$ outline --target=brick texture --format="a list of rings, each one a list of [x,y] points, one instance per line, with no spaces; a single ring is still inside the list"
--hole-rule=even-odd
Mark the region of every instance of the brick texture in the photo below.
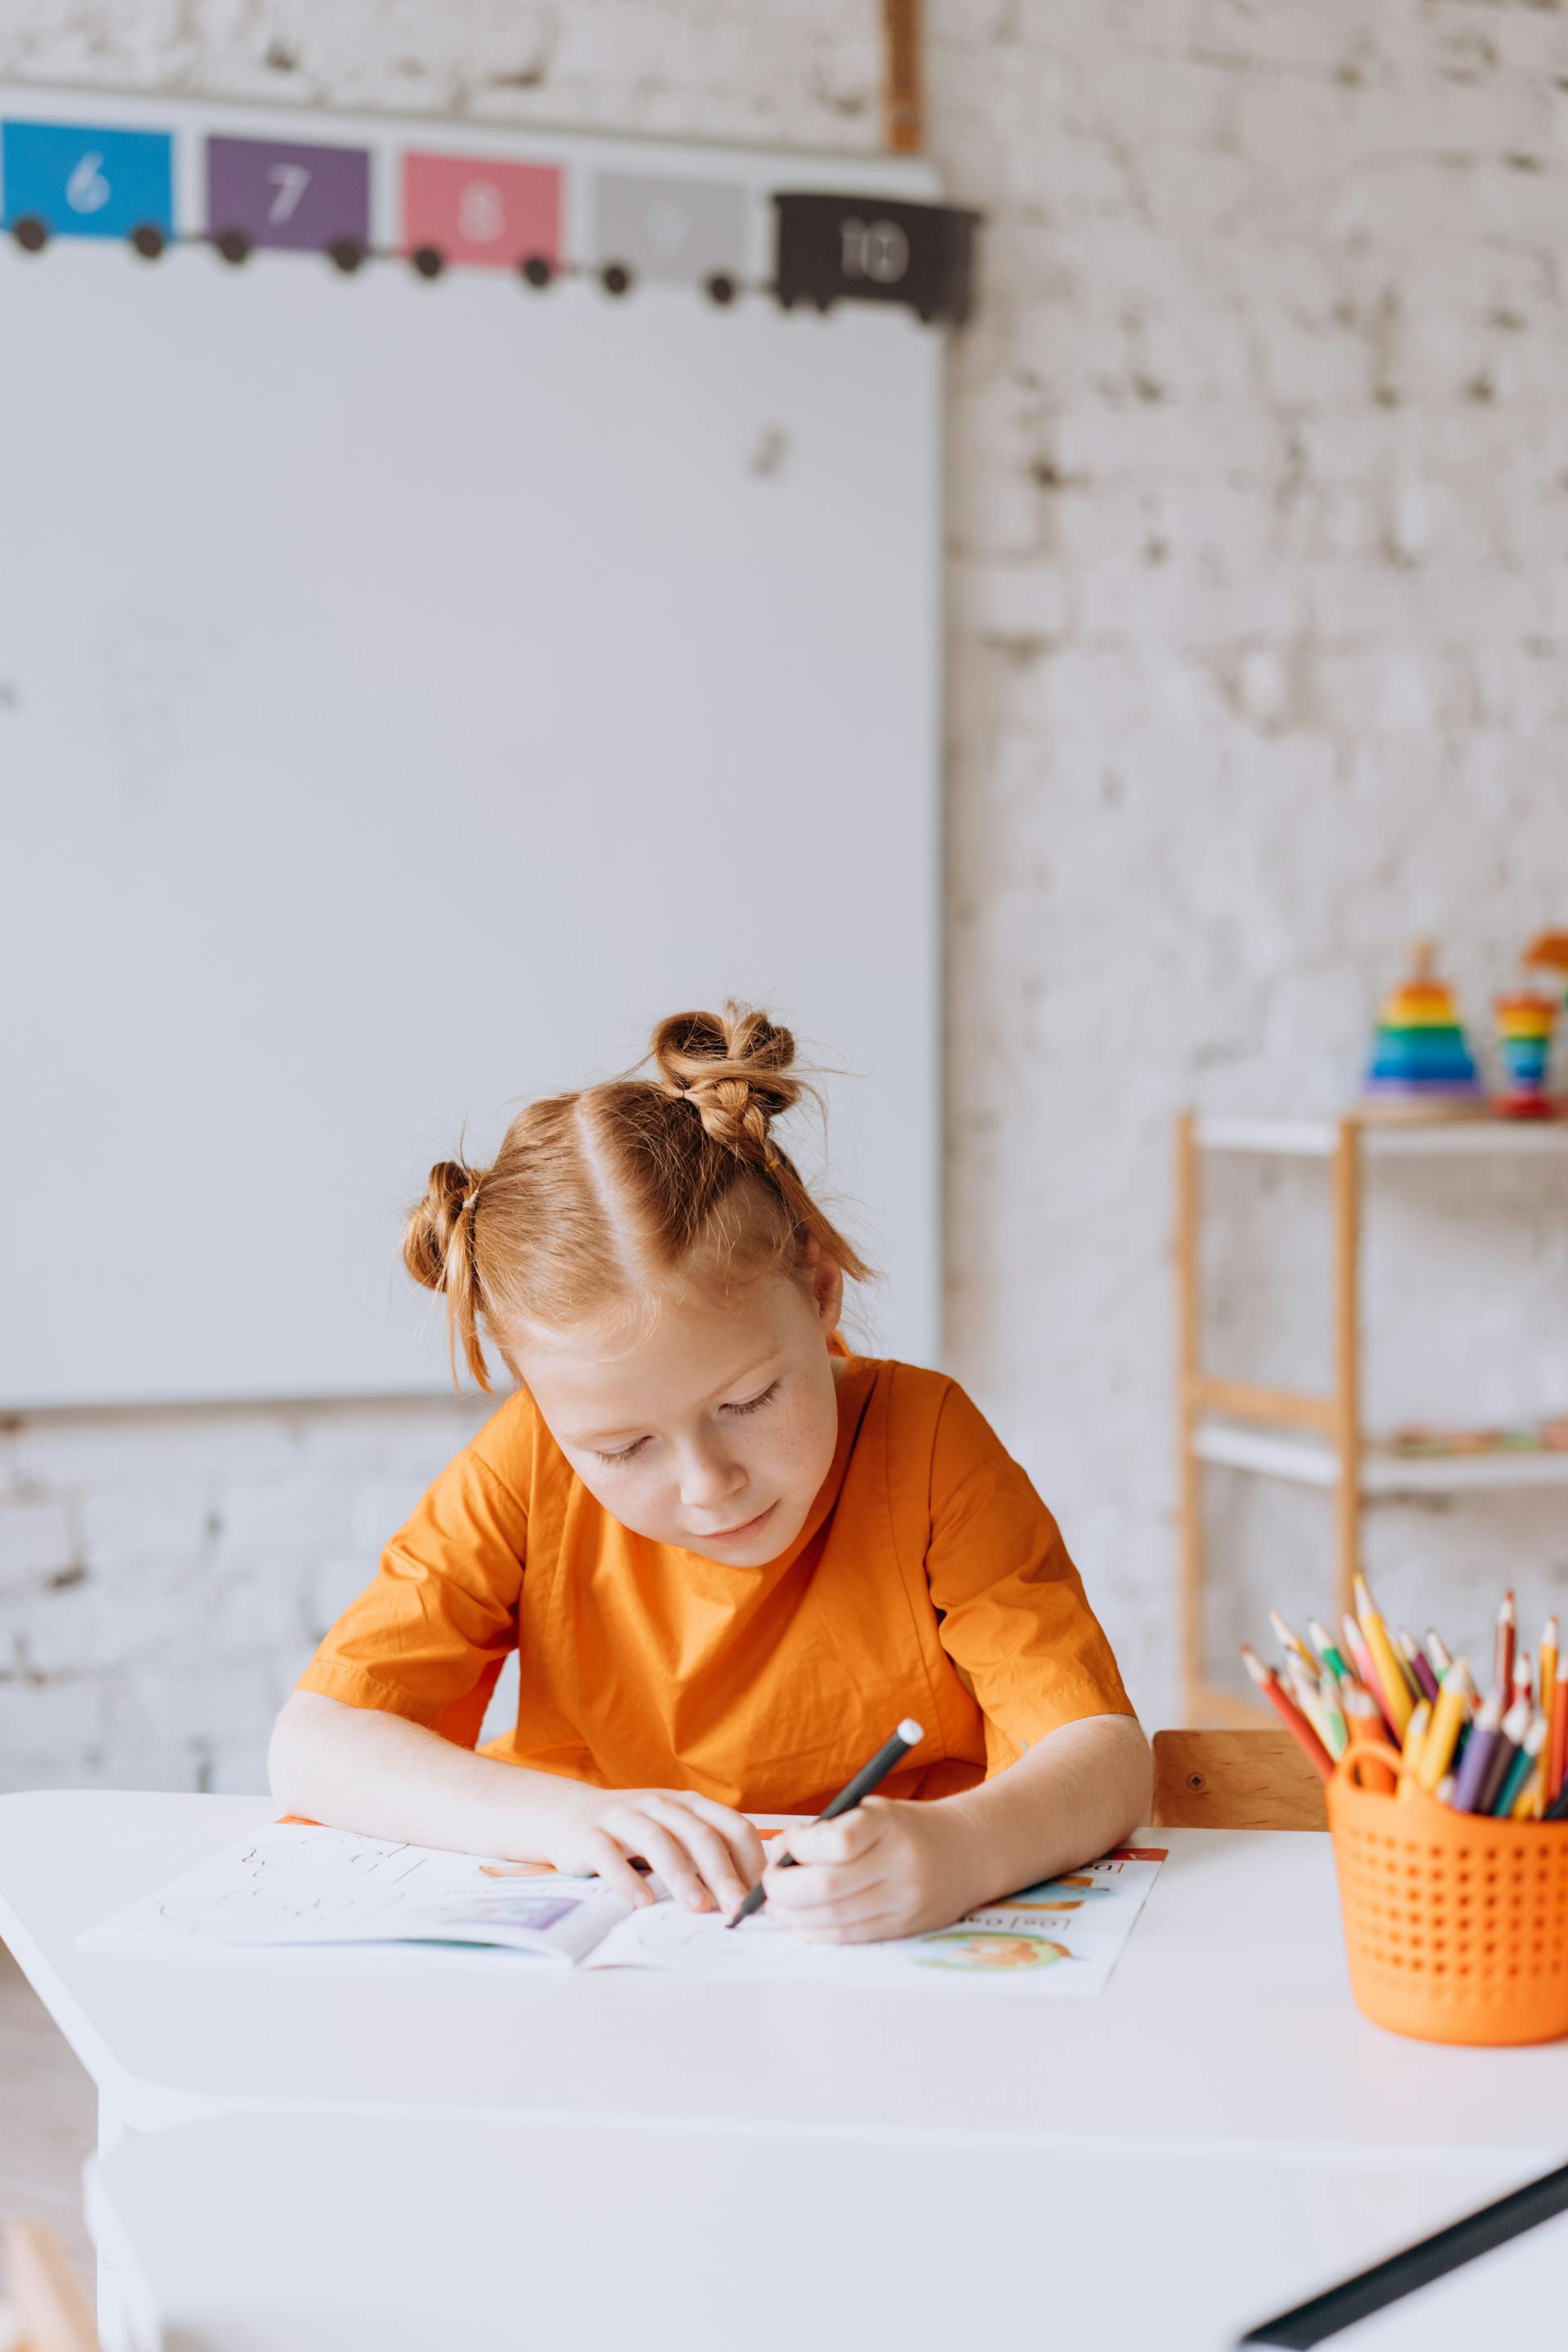
[[[1435,931],[1477,1020],[1531,927],[1567,917],[1568,436],[1558,388],[1568,366],[1568,14],[1528,0],[928,0],[931,143],[952,194],[987,213],[980,315],[952,350],[950,454],[949,1367],[967,1381],[1059,1511],[1152,1723],[1172,1718],[1173,1447],[1168,1121],[1178,1105],[1324,1109],[1352,1087],[1370,1014],[1415,933]],[[0,1437],[0,1782],[256,1787],[269,1712],[330,1614],[369,1571],[379,1539],[474,1422],[468,1407],[48,1419]],[[406,0],[143,0],[137,6],[13,0],[0,26],[0,76],[857,149],[878,141],[878,8],[817,0],[449,0],[438,10]],[[1536,1169],[1468,1182],[1439,1171],[1387,1178],[1371,1203],[1372,1414],[1501,1417],[1568,1402],[1563,1175]],[[1215,1348],[1237,1370],[1323,1379],[1322,1192],[1300,1171],[1229,1171],[1214,1196]],[[1537,1607],[1568,1582],[1561,1510],[1516,1498],[1373,1514],[1369,1553],[1394,1615],[1437,1613],[1465,1641],[1506,1570]],[[1217,1651],[1279,1598],[1303,1612],[1326,1598],[1325,1502],[1215,1475]]]

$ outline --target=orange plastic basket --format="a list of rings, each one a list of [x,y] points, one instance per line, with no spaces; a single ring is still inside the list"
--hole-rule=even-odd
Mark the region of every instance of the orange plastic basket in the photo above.
[[[1568,2036],[1568,1823],[1515,1822],[1457,1812],[1428,1797],[1400,1765],[1406,1786],[1398,1796],[1385,1793],[1394,1759],[1386,1747],[1358,1740],[1342,1756],[1326,1791],[1353,1996],[1363,2013],[1375,2023],[1404,2035],[1452,2043],[1496,2045],[1542,2042]]]

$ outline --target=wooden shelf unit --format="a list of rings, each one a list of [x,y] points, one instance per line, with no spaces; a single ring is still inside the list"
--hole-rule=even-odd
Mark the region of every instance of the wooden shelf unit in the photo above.
[[[1568,1122],[1534,1126],[1486,1119],[1403,1125],[1346,1117],[1331,1121],[1188,1114],[1178,1118],[1176,1140],[1176,1254],[1178,1286],[1182,1650],[1187,1721],[1252,1725],[1259,1717],[1253,1703],[1209,1685],[1205,1672],[1203,1612],[1206,1567],[1203,1514],[1203,1469],[1209,1463],[1319,1486],[1334,1494],[1336,1611],[1350,1610],[1359,1561],[1361,1507],[1366,1496],[1568,1486],[1568,1454],[1543,1452],[1402,1457],[1376,1447],[1362,1426],[1360,1266],[1362,1184],[1365,1158],[1568,1156]],[[1203,1367],[1202,1160],[1209,1151],[1315,1158],[1327,1162],[1331,1179],[1334,1384],[1325,1396],[1213,1377]]]

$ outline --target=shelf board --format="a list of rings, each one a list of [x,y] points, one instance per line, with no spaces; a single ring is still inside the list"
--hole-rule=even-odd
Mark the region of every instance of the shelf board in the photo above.
[[[1359,1127],[1363,1153],[1375,1158],[1431,1157],[1568,1156],[1568,1118],[1542,1123],[1498,1118],[1479,1118],[1432,1124],[1363,1121]],[[1242,1116],[1217,1114],[1200,1117],[1195,1123],[1195,1139],[1202,1150],[1266,1155],[1326,1158],[1337,1148],[1339,1129],[1337,1120]]]
[[[1568,1451],[1405,1457],[1363,1448],[1359,1485],[1363,1495],[1403,1495],[1542,1487],[1568,1486]],[[1327,1489],[1340,1483],[1339,1450],[1323,1441],[1204,1420],[1194,1432],[1194,1451],[1202,1461]]]

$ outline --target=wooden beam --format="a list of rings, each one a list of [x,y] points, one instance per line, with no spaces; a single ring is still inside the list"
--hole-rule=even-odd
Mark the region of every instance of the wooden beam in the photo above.
[[[1342,1426],[1339,1398],[1321,1398],[1247,1383],[1198,1376],[1188,1383],[1188,1400],[1193,1408],[1271,1425],[1334,1433]]]
[[[924,124],[921,28],[920,0],[883,0],[884,66],[884,142],[895,152],[920,152],[924,147]]]

